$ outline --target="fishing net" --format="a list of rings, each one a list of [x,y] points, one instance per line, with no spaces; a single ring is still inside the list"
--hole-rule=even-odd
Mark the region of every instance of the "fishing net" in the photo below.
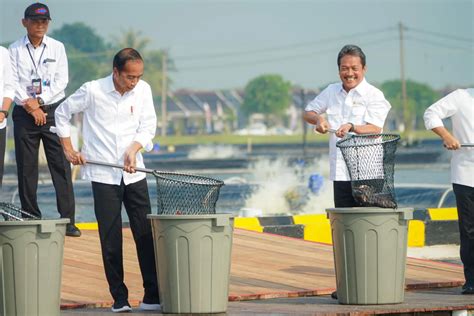
[[[39,218],[23,210],[19,207],[15,205],[10,203],[0,202],[0,214],[4,219],[6,221],[16,221],[33,220],[37,220],[41,218]]]
[[[355,200],[362,206],[367,207],[372,206],[386,208],[397,208],[394,186],[394,162],[397,145],[400,136],[393,134],[368,134],[366,135],[352,135],[338,141],[336,145],[341,151],[347,166],[350,176],[352,188],[352,194]]]
[[[181,215],[215,214],[215,207],[219,196],[220,188],[224,185],[223,181],[201,176],[171,172],[153,171],[157,184],[157,214]]]

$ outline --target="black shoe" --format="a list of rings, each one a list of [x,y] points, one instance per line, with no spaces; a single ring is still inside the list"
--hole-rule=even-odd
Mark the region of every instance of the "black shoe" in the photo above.
[[[463,285],[461,292],[461,294],[470,294],[470,295],[474,294],[474,286],[466,285],[467,284]]]
[[[81,231],[73,224],[67,224],[66,227],[66,236],[73,237],[80,237],[81,235]]]
[[[160,299],[159,298],[158,293],[154,296],[147,295],[147,291],[145,289],[145,294],[142,302],[139,306],[140,310],[151,311],[161,311]]]
[[[111,309],[113,311],[111,312],[118,313],[131,312],[132,310],[132,309],[128,301],[115,301]]]
[[[335,291],[331,293],[331,298],[334,299],[338,299],[337,291]]]

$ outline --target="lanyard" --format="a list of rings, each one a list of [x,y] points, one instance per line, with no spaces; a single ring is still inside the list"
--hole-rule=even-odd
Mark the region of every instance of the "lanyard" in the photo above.
[[[46,45],[43,46],[43,50],[42,50],[38,63],[38,67],[36,64],[36,62],[35,62],[28,45],[26,45],[29,55],[35,69],[35,73],[38,77],[38,68],[41,62],[42,57],[46,47]]]

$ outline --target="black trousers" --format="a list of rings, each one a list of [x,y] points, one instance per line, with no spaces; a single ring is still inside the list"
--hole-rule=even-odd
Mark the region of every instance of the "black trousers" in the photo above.
[[[464,272],[466,284],[470,286],[474,286],[474,187],[471,187],[453,183],[453,189],[456,199],[458,214],[458,220],[460,235],[460,257],[464,267]]]
[[[72,224],[75,222],[75,204],[71,173],[71,167],[64,154],[58,136],[50,131],[50,127],[55,125],[54,116],[54,109],[47,111],[47,123],[42,126],[35,125],[34,118],[30,115],[20,106],[15,105],[13,110],[14,134],[18,181],[19,193],[22,209],[41,218],[41,212],[38,206],[37,199],[38,175],[38,158],[40,142],[42,140],[50,173],[56,193],[56,197],[57,205],[61,218],[69,218]]]
[[[148,303],[159,303],[159,299],[153,240],[150,221],[145,217],[152,212],[146,179],[137,182],[125,186],[123,182],[119,185],[114,185],[92,182],[95,214],[98,223],[104,269],[112,297],[117,302],[125,302],[128,298],[128,290],[124,282],[122,227],[121,207],[123,202],[130,221],[130,226],[136,246],[137,254],[145,291],[144,300]]]
[[[343,207],[356,207],[360,205],[355,201],[355,200],[352,194],[352,190],[351,181],[334,181],[333,184],[333,189],[334,203],[336,208]]]

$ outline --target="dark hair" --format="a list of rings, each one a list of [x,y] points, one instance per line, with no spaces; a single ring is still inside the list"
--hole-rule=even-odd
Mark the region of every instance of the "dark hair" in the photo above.
[[[143,62],[143,60],[141,56],[138,51],[132,48],[125,48],[121,50],[114,56],[113,62],[113,66],[115,69],[116,67],[119,72],[123,70],[125,65],[127,61],[136,61],[138,60]]]
[[[366,64],[366,57],[361,48],[355,45],[345,45],[340,51],[338,55],[337,60],[338,68],[340,68],[341,59],[346,55],[350,55],[353,56],[360,57],[363,68]]]

